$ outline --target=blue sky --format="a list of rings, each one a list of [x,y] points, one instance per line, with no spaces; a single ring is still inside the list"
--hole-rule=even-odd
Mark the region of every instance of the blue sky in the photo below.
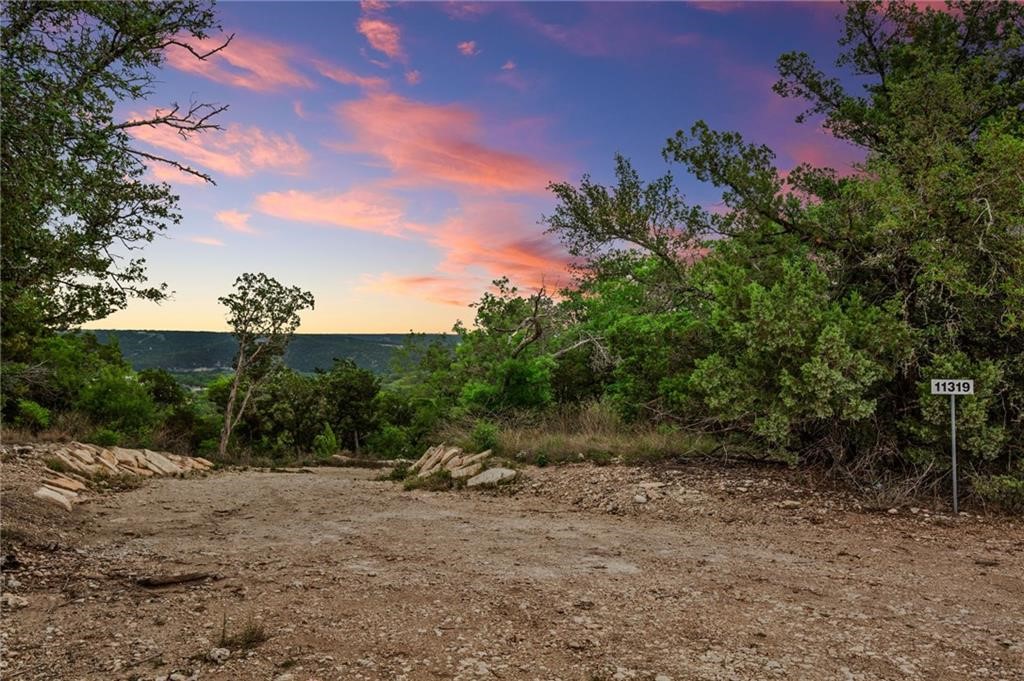
[[[153,281],[167,281],[175,296],[159,305],[138,300],[93,328],[225,329],[217,299],[243,271],[261,271],[314,292],[317,309],[304,315],[303,332],[448,331],[455,320],[473,317],[467,306],[498,276],[508,275],[523,288],[567,282],[565,255],[537,221],[554,206],[545,186],[552,181],[577,181],[585,171],[600,180],[610,179],[614,152],[630,157],[644,177],[655,178],[669,169],[660,152],[668,136],[700,119],[774,147],[782,171],[804,161],[845,170],[861,153],[829,136],[817,123],[794,124],[800,105],[772,94],[775,57],[787,50],[806,50],[826,69],[834,61],[841,7],[834,3],[267,3],[223,3],[216,8],[225,32],[236,36],[226,49],[202,63],[172,46],[155,93],[145,102],[124,103],[121,114],[128,117],[189,99],[230,105],[218,118],[224,129],[185,140],[158,130],[139,129],[138,146],[181,160],[213,176],[217,185],[204,185],[168,167],[152,167],[153,178],[170,182],[180,196],[183,220],[145,250]],[[690,201],[714,208],[719,194],[674,169],[680,187]],[[213,47],[223,36],[215,35],[195,47]]]

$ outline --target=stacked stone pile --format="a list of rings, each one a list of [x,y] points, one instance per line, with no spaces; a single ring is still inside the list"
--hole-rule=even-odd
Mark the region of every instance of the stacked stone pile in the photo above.
[[[89,444],[73,442],[54,444],[39,444],[13,447],[14,453],[19,456],[28,456],[45,463],[42,484],[33,496],[58,505],[70,511],[73,504],[87,500],[90,482],[95,478],[128,476],[142,478],[157,476],[183,476],[193,472],[206,472],[213,468],[213,463],[201,457],[191,457],[153,451],[145,449],[107,448]]]
[[[410,467],[410,471],[422,478],[442,470],[447,470],[454,479],[468,478],[466,483],[469,487],[498,484],[516,477],[516,471],[506,468],[490,468],[484,470],[492,451],[488,450],[475,454],[466,454],[463,449],[440,444],[427,450],[421,458]]]
[[[458,447],[449,447],[444,444],[440,444],[427,450],[421,458],[410,467],[410,471],[414,472],[420,477],[425,477],[441,470],[448,470],[453,478],[468,478],[474,476],[482,470],[486,459],[493,453],[489,450],[471,455],[465,454],[463,449]]]

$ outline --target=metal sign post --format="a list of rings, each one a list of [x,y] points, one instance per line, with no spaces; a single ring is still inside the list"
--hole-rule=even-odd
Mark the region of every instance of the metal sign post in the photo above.
[[[951,443],[953,500],[953,511],[956,516],[959,512],[958,501],[958,472],[956,434],[956,395],[974,395],[974,381],[970,379],[931,379],[931,395],[950,395]]]

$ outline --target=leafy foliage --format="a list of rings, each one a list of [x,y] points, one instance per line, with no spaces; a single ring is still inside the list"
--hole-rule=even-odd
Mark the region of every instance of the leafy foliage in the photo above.
[[[168,225],[180,221],[176,197],[166,183],[150,183],[143,178],[147,162],[170,164],[209,180],[207,175],[179,163],[136,148],[129,131],[140,126],[171,129],[186,136],[216,127],[211,118],[226,108],[194,102],[185,108],[175,104],[126,121],[117,117],[118,103],[145,101],[152,93],[158,67],[165,61],[167,49],[188,50],[199,59],[207,57],[188,46],[188,40],[207,38],[217,25],[210,4],[197,0],[160,3],[51,3],[20,1],[4,3],[2,33],[2,142],[4,228],[2,232],[2,267],[3,347],[5,361],[20,361],[29,351],[32,339],[50,329],[63,330],[123,308],[130,297],[161,300],[167,287],[147,285],[145,262],[134,253]]]

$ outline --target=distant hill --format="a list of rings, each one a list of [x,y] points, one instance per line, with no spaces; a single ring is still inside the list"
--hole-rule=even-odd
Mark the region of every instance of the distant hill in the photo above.
[[[136,370],[151,368],[162,368],[175,373],[227,371],[231,369],[237,345],[233,337],[227,332],[177,331],[97,330],[93,332],[101,342],[116,339],[124,356]],[[329,369],[335,359],[351,359],[357,366],[381,374],[388,370],[392,352],[401,345],[409,334],[296,334],[287,351],[284,362],[291,368],[301,372],[314,372],[317,368]],[[427,334],[427,340],[442,339],[454,345],[457,339],[452,335]]]

